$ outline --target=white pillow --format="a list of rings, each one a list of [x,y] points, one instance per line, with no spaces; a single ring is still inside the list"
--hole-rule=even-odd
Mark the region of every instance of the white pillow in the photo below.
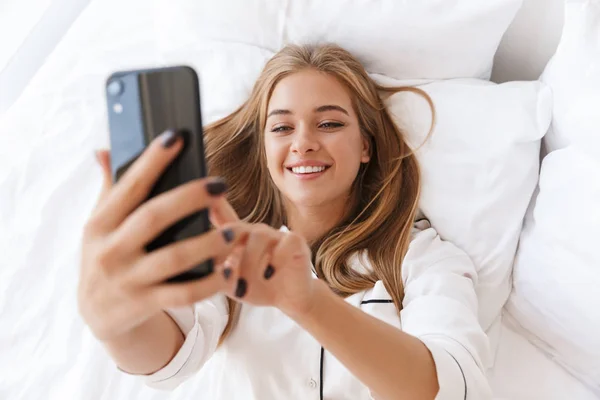
[[[537,199],[532,203],[526,220],[514,269],[514,289],[506,309],[528,332],[531,340],[579,378],[587,383],[600,394],[600,293],[600,257],[597,250],[600,236],[600,113],[597,108],[600,103],[600,0],[577,0],[566,2],[564,34],[557,53],[548,66],[543,77],[554,93],[554,111],[552,127],[544,140],[549,153],[543,161]]]
[[[522,80],[537,80],[547,64],[556,51],[561,37],[564,18],[564,6],[565,0],[524,0],[521,8],[503,37],[495,56],[493,73],[491,79],[495,82],[502,82]]]
[[[331,41],[337,43],[358,56],[370,72],[383,74],[398,79],[489,78],[495,53],[502,37],[522,4],[522,0],[429,0],[409,1],[387,0],[372,1],[344,0],[292,0],[284,2],[265,0],[234,0],[204,1],[190,0],[157,0],[156,5],[156,16],[162,48],[165,52],[184,51],[193,60],[195,46],[207,40],[222,43],[242,43],[254,47],[275,52],[288,43]]]
[[[524,216],[538,179],[540,140],[547,129],[551,119],[551,95],[549,89],[539,82],[517,82],[498,85],[486,81],[472,80],[454,80],[433,83],[421,86],[432,98],[436,108],[437,124],[432,136],[417,153],[423,173],[421,208],[444,239],[451,241],[468,253],[477,266],[479,279],[476,287],[480,303],[479,317],[484,328],[488,329],[499,316],[511,290],[510,273]],[[408,134],[413,147],[417,147],[423,143],[430,124],[430,111],[426,102],[413,94],[401,93],[392,97],[389,102],[392,111]]]
[[[600,393],[600,255],[597,250],[600,232],[600,160],[591,158],[581,147],[569,146],[551,153],[544,158],[540,174],[539,193],[527,216],[514,268],[514,288],[507,305],[507,310],[528,333],[529,339],[548,353],[577,377],[587,382]]]
[[[551,128],[544,140],[547,152],[573,144],[581,145],[583,149],[596,157],[600,157],[600,1],[596,0],[572,0],[567,2],[565,12],[565,24],[561,41],[555,55],[549,63],[541,78],[545,82],[551,87],[554,93],[554,114]]]

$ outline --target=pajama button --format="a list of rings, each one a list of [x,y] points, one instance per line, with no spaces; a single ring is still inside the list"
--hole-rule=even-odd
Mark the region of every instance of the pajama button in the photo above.
[[[313,389],[316,389],[317,387],[317,383],[314,379],[310,379],[308,382],[309,387]]]

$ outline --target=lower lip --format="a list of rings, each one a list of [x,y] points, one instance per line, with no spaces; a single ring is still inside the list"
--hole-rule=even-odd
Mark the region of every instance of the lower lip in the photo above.
[[[301,180],[313,180],[318,178],[324,174],[329,168],[327,168],[321,172],[309,173],[302,174],[298,173],[294,173],[294,172],[286,168],[286,170],[297,178]]]

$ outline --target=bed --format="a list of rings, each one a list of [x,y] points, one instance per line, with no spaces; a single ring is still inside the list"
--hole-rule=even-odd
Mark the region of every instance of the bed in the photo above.
[[[421,153],[425,178],[423,208],[441,234],[464,248],[480,267],[481,321],[492,339],[494,356],[488,371],[496,399],[524,400],[549,399],[600,400],[600,369],[593,335],[577,336],[580,330],[599,328],[600,314],[584,305],[600,301],[590,288],[600,280],[591,267],[600,265],[598,257],[570,244],[568,236],[543,234],[567,227],[578,242],[593,246],[592,240],[578,237],[567,210],[575,208],[589,216],[577,228],[597,237],[600,219],[593,206],[600,201],[598,186],[590,183],[599,164],[597,134],[566,135],[573,122],[567,118],[573,112],[555,98],[581,95],[589,103],[600,96],[600,61],[589,54],[600,53],[600,3],[596,0],[491,0],[487,3],[470,0],[377,3],[332,0],[330,4],[344,5],[347,26],[317,12],[317,2],[286,1],[279,5],[265,0],[208,2],[176,1],[36,1],[35,10],[13,1],[10,13],[0,13],[0,32],[14,32],[0,52],[0,262],[0,399],[177,399],[202,398],[201,378],[187,382],[171,394],[144,387],[139,380],[120,373],[77,316],[76,296],[80,233],[100,188],[100,172],[94,162],[93,149],[109,147],[102,82],[114,69],[188,62],[197,68],[204,79],[203,91],[213,96],[202,109],[208,122],[223,116],[243,100],[264,62],[285,42],[325,39],[341,42],[364,59],[374,79],[382,83],[421,84],[439,106],[440,124],[436,138]],[[406,94],[389,103],[418,144],[427,125],[425,106]],[[535,281],[545,271],[562,271],[538,252],[558,247],[564,250],[554,258],[583,254],[568,281],[558,275]],[[559,72],[575,68],[560,59],[580,57],[585,81],[572,83]],[[537,284],[552,284],[556,294],[563,282],[569,290],[559,292],[566,300],[549,307]],[[574,185],[570,191],[588,199],[565,197],[559,205],[548,201],[559,181]],[[581,118],[590,124],[573,128],[586,133],[600,126],[591,107],[583,108]],[[568,43],[562,34],[566,14],[578,17],[589,30],[568,28]],[[449,148],[465,163],[439,172]],[[587,33],[584,49],[569,50],[571,41]],[[566,219],[544,222],[557,207]],[[573,165],[572,176],[556,175],[563,165]],[[464,208],[466,194],[481,200]],[[319,22],[308,28],[302,24],[311,18]],[[458,211],[457,219],[448,218],[449,210]],[[494,187],[472,185],[489,180]],[[388,16],[408,13],[401,21]],[[547,65],[559,47],[553,67]],[[232,5],[227,14],[219,14],[227,4]],[[472,126],[463,123],[476,113]],[[483,171],[466,167],[485,164]],[[464,147],[451,148],[458,138]],[[482,214],[492,223],[480,224]],[[494,139],[494,153],[487,149]]]

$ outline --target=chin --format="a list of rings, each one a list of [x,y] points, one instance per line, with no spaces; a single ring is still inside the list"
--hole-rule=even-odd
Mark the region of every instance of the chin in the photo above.
[[[300,207],[313,207],[320,206],[328,201],[326,201],[326,200],[313,197],[314,196],[300,196],[302,197],[298,197],[292,198],[292,202],[295,206]]]
[[[326,196],[321,193],[304,193],[300,195],[297,194],[293,196],[289,196],[288,199],[297,207],[314,207],[321,206],[328,203],[333,200]]]

